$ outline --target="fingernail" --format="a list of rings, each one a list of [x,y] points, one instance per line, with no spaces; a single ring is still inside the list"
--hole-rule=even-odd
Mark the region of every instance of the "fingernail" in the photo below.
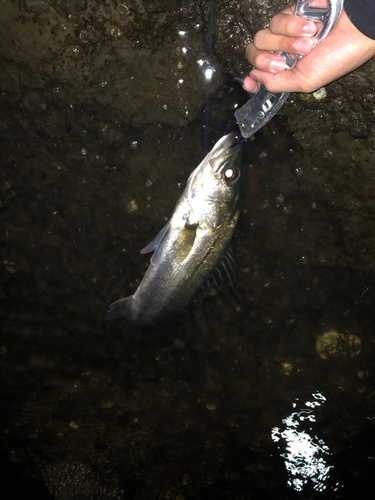
[[[285,65],[286,65],[285,61],[275,60],[271,60],[269,64],[271,69],[272,69],[276,71],[281,71],[285,69]]]
[[[309,22],[303,26],[303,31],[306,33],[314,35],[316,33],[317,29],[316,24],[312,22]]]
[[[308,40],[299,40],[295,45],[296,50],[297,48],[298,53],[303,55],[304,54],[309,52],[311,45],[310,41]]]

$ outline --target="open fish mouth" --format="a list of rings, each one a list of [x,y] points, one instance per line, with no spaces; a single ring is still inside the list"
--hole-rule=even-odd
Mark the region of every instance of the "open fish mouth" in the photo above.
[[[224,169],[230,164],[234,164],[241,153],[242,149],[241,144],[236,144],[236,134],[232,132],[219,140],[211,152],[209,162],[213,171],[220,173]]]

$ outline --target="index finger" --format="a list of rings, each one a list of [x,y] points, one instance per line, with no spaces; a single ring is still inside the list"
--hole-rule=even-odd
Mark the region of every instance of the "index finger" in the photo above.
[[[316,33],[317,29],[316,24],[312,21],[299,16],[291,15],[283,11],[272,18],[270,24],[269,29],[273,34],[291,37],[312,36]]]

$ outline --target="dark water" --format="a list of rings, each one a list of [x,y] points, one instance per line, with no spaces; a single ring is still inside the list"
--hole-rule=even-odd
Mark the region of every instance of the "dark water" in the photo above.
[[[375,470],[375,394],[373,381],[375,280],[373,262],[359,240],[372,230],[371,215],[354,242],[348,235],[335,192],[344,190],[335,157],[343,150],[349,166],[357,152],[348,144],[329,143],[334,157],[322,146],[307,154],[293,136],[289,126],[299,120],[298,114],[280,115],[243,147],[242,212],[232,246],[238,266],[236,287],[214,291],[195,300],[191,322],[139,330],[124,321],[106,323],[102,320],[110,302],[134,292],[147,267],[149,258],[138,251],[153,239],[170,215],[187,178],[221,134],[221,127],[239,99],[224,66],[204,64],[202,84],[206,86],[207,98],[194,120],[182,128],[156,123],[134,127],[94,103],[73,108],[23,88],[20,95],[4,90],[1,100],[2,141],[1,192],[1,344],[0,351],[2,398],[1,424],[2,498],[115,499],[268,499],[365,498]],[[332,172],[325,184],[314,172],[330,168]],[[210,92],[213,79],[221,79],[216,92]],[[211,44],[204,56],[215,58]]]

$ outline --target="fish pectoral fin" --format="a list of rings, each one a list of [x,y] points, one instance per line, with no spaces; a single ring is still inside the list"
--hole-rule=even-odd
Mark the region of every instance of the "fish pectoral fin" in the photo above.
[[[172,249],[176,262],[180,263],[183,262],[190,252],[193,247],[195,241],[198,224],[185,224],[179,232],[177,237],[174,242]]]
[[[160,231],[154,239],[145,247],[141,250],[141,254],[147,254],[145,253],[155,252],[163,243],[167,237],[168,232],[169,228],[169,221]]]
[[[213,288],[218,288],[222,286],[233,286],[236,282],[236,275],[235,277],[236,266],[231,248],[229,247],[226,253],[221,260],[213,272],[202,286],[203,290],[206,289],[210,290]]]
[[[155,252],[154,253],[151,259],[151,263],[156,266],[163,262],[166,257],[166,244],[170,236],[173,241],[168,252],[172,254],[175,262],[180,264],[185,259],[193,247],[196,236],[196,231],[199,224],[184,224],[178,232],[174,229],[172,237],[169,222],[159,233],[151,243],[141,250],[141,253]]]

